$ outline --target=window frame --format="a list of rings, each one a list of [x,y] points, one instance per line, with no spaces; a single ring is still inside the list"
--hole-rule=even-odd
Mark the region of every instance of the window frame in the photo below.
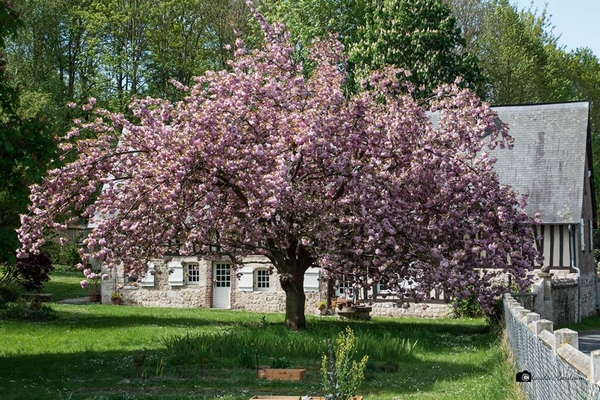
[[[270,276],[268,268],[256,268],[253,273],[254,277],[253,282],[254,280],[253,291],[267,291],[271,290]],[[265,285],[266,282],[266,286],[260,286]]]
[[[194,286],[200,284],[200,266],[198,262],[184,262],[185,271],[186,285],[190,285]]]

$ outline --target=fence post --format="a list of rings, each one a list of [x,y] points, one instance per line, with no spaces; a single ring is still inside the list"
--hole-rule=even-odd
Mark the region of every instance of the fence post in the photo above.
[[[527,314],[521,320],[528,326],[534,322],[540,320],[540,314],[531,312]]]
[[[566,328],[564,329],[560,329],[554,332],[555,338],[555,344],[554,348],[555,352],[561,345],[565,344],[569,344],[575,348],[575,349],[579,349],[578,342],[578,332]]]
[[[600,380],[600,350],[595,350],[590,353],[591,358],[590,369],[590,374],[589,378],[595,383],[598,383]]]
[[[551,321],[543,319],[541,320],[535,321],[531,324],[530,328],[537,337],[542,331],[548,331],[549,333],[553,333],[553,325],[552,321]]]
[[[540,294],[542,297],[542,306],[541,310],[538,310],[542,318],[550,320],[554,320],[553,310],[552,291],[552,274],[548,273],[539,273],[538,276],[541,282],[542,290]]]

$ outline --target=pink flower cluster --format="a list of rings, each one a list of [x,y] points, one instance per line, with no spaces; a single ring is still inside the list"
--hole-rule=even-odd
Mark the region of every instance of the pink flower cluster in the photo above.
[[[90,291],[98,293],[100,292],[100,280],[109,280],[109,274],[102,274],[95,272],[90,268],[84,268],[83,271],[84,279],[80,281],[80,286],[85,289],[90,289]]]

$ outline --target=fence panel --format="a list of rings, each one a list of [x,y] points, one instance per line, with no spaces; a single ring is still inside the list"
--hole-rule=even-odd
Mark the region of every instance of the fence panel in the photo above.
[[[531,381],[519,383],[530,400],[561,400],[566,399],[579,400],[600,399],[600,387],[590,380],[574,366],[555,353],[554,349],[539,337],[516,316],[505,297],[504,304],[504,311],[509,344],[518,369],[522,373],[526,371],[530,374]],[[527,378],[525,373],[519,378]]]

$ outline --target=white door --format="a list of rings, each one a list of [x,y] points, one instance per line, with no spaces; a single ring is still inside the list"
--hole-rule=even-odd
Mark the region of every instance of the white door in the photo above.
[[[227,263],[215,263],[213,269],[214,269],[213,282],[213,308],[222,308],[227,309],[231,307],[231,274],[230,265]]]

